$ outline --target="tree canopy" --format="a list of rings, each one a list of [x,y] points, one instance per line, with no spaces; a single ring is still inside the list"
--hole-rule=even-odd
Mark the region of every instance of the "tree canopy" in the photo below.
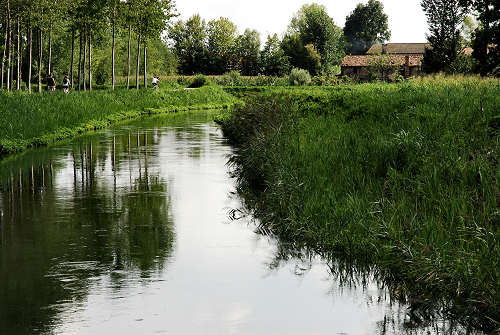
[[[467,12],[460,4],[459,0],[421,0],[421,6],[425,13],[429,27],[430,32],[427,37],[430,44],[431,48],[426,51],[423,62],[423,67],[426,72],[436,72],[441,71],[450,66],[455,60],[461,48],[461,32],[460,30],[462,23],[466,16]]]
[[[298,11],[292,19],[284,39],[290,41],[288,45],[293,45],[297,48],[293,54],[289,53],[291,49],[285,49],[285,51],[290,58],[290,62],[295,66],[303,68],[310,67],[310,64],[320,63],[321,72],[328,74],[335,72],[335,68],[340,65],[344,56],[344,39],[342,29],[335,25],[333,19],[328,15],[325,6],[314,3],[313,4],[305,5]],[[314,58],[319,55],[320,59],[315,61],[307,58],[309,56]]]
[[[343,30],[346,42],[346,52],[353,55],[365,54],[368,49],[375,43],[382,43],[390,39],[391,33],[388,26],[388,17],[384,12],[383,4],[376,0],[369,0],[366,5],[358,4],[354,10],[346,18],[345,26]]]

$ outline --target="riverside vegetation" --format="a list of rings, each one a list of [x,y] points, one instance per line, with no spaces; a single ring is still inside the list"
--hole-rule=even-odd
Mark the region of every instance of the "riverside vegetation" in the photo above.
[[[0,156],[22,150],[29,147],[46,145],[58,140],[69,138],[86,131],[102,128],[119,121],[138,117],[147,114],[154,114],[194,109],[220,109],[232,105],[237,99],[217,87],[205,87],[195,90],[161,90],[157,91],[149,90],[126,90],[83,92],[73,92],[67,95],[62,92],[46,93],[35,95],[24,92],[0,92]]]
[[[262,225],[292,243],[334,252],[338,256],[365,261],[378,266],[393,295],[409,301],[412,312],[424,317],[433,310],[458,316],[469,326],[489,332],[500,330],[500,92],[499,80],[462,79],[456,80],[425,79],[395,84],[376,83],[325,88],[270,88],[266,90],[238,90],[238,94],[245,96],[246,104],[218,118],[225,134],[236,146],[236,153],[231,159],[241,192],[248,206],[260,220]]]

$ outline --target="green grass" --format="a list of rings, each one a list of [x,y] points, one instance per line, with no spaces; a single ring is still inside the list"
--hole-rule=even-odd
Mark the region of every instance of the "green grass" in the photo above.
[[[219,108],[233,104],[236,100],[233,96],[216,87],[206,87],[196,90],[169,90],[165,89],[157,91],[151,90],[131,90],[121,89],[113,91],[72,92],[66,95],[62,92],[45,92],[41,94],[29,94],[25,92],[0,92],[0,155],[8,154],[33,146],[45,145],[61,139],[69,138],[86,131],[105,127],[114,122],[139,116],[145,114],[162,113],[181,110]]]
[[[239,183],[239,189],[262,223],[287,240],[335,252],[344,257],[360,259],[379,265],[393,293],[411,302],[422,310],[431,310],[436,303],[445,301],[445,309],[461,316],[472,326],[490,331],[500,326],[500,84],[497,80],[462,79],[458,80],[414,80],[400,84],[367,84],[334,88],[273,89],[261,92],[250,91],[245,106],[220,119],[225,133],[237,146],[238,150],[232,160]]]

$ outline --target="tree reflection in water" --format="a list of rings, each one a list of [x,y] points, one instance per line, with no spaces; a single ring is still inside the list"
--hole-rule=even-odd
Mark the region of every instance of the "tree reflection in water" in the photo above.
[[[0,322],[3,334],[26,334],[48,332],[57,321],[58,313],[67,309],[68,304],[81,305],[92,288],[106,281],[117,293],[138,281],[146,282],[159,277],[173,250],[174,236],[173,223],[169,214],[170,202],[166,181],[161,178],[159,172],[149,167],[149,162],[158,158],[149,154],[149,147],[153,145],[158,134],[148,133],[138,133],[115,137],[111,141],[96,137],[86,137],[74,142],[72,151],[59,153],[59,158],[55,163],[45,151],[25,154],[11,161],[3,161],[0,170],[0,299]]]

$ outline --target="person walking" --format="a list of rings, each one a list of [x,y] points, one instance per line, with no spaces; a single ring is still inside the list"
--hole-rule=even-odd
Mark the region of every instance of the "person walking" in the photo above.
[[[64,76],[64,78],[62,82],[62,85],[64,93],[69,93],[69,88],[71,84],[69,78],[66,76]]]
[[[159,81],[159,77],[157,76],[153,76],[152,83],[152,85],[153,89],[157,90],[159,87],[158,85]]]
[[[56,82],[52,74],[49,74],[47,78],[47,86],[49,91],[55,91],[56,89]]]

